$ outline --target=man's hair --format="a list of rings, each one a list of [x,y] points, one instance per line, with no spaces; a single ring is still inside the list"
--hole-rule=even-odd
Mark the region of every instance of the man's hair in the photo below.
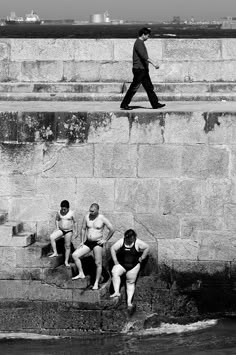
[[[138,33],[140,38],[143,34],[146,35],[148,34],[149,36],[151,33],[151,29],[146,27],[144,27],[140,29]]]
[[[124,238],[125,242],[129,243],[136,240],[137,235],[135,231],[132,229],[127,230],[124,234]]]
[[[95,207],[98,211],[99,209],[99,205],[97,203],[93,203],[90,207]]]
[[[63,200],[60,205],[62,207],[69,208],[70,206],[69,201],[65,200]]]

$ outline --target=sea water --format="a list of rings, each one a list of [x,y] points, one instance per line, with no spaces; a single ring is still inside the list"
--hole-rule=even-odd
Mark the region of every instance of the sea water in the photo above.
[[[143,355],[147,354],[176,355],[198,355],[218,354],[222,355],[227,354],[236,354],[236,319],[222,319],[220,320],[209,320],[183,325],[175,324],[161,323],[157,328],[143,329],[136,332],[131,332],[132,322],[127,323],[123,330],[123,333],[118,335],[90,335],[81,337],[59,337],[22,333],[0,333],[0,355],[70,355],[74,354],[79,355],[106,355],[110,354],[119,355]]]

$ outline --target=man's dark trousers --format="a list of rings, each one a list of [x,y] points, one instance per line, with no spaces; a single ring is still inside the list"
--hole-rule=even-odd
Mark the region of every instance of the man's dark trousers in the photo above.
[[[133,68],[133,76],[134,74],[133,80],[121,104],[121,108],[123,106],[128,106],[132,99],[135,94],[139,88],[141,84],[142,84],[147,94],[152,107],[154,108],[159,105],[158,98],[154,91],[154,87],[152,83],[149,75],[149,71],[145,69],[137,69]]]

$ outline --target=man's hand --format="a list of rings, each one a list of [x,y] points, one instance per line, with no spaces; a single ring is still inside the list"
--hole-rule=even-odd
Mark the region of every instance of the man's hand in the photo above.
[[[160,68],[159,65],[155,65],[155,67],[154,65],[155,69],[159,69]]]
[[[101,246],[105,244],[106,242],[106,240],[104,239],[99,240],[97,241],[98,245],[102,245]]]

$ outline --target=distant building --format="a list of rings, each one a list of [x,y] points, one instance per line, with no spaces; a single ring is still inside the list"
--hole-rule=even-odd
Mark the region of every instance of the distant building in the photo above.
[[[220,28],[225,29],[236,29],[236,18],[234,17],[229,16],[225,18],[223,18],[222,27]]]

